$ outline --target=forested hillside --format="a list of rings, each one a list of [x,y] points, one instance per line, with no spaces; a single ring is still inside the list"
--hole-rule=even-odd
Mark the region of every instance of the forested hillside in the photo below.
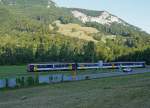
[[[150,35],[139,28],[129,24],[124,21],[124,24],[114,22],[109,25],[105,24],[101,24],[96,22],[88,22],[84,23],[73,15],[71,11],[76,9],[73,9],[59,7],[53,2],[49,0],[1,0],[0,3],[0,65],[15,64],[22,64],[34,62],[89,62],[97,62],[98,60],[111,61],[147,61],[147,63],[150,63]],[[79,9],[76,10],[80,11],[91,16],[96,16],[102,13],[100,11],[94,11]],[[55,22],[60,22],[59,24]]]

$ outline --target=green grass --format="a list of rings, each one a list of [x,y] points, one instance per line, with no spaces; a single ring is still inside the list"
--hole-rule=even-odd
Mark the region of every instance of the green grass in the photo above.
[[[28,105],[28,108],[81,108],[150,108],[150,73],[144,73],[146,74],[130,75],[132,76],[121,77],[105,78],[101,79],[89,80],[84,81],[74,82],[55,84],[30,88],[17,89],[13,90],[7,90],[1,91],[0,96],[0,108],[26,108]],[[22,97],[26,97],[26,99],[22,101]]]
[[[0,66],[0,73],[26,73],[26,69],[28,68],[24,65],[22,66]]]
[[[27,71],[27,66],[25,65],[21,65],[23,66],[0,66],[0,78],[7,77],[11,77],[23,75],[29,75],[29,73]]]

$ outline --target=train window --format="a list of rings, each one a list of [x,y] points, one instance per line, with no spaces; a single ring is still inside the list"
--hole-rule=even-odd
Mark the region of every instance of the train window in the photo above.
[[[84,67],[87,67],[89,65],[85,64],[84,63]]]
[[[94,64],[94,66],[98,66],[98,64]]]
[[[116,63],[113,65],[117,66],[120,66],[120,63]]]
[[[54,65],[55,68],[60,68],[60,65]]]
[[[52,66],[53,65],[37,65],[38,68],[48,68]]]
[[[93,66],[98,66],[98,64],[93,64]]]
[[[48,68],[53,68],[53,65],[47,65]]]
[[[69,65],[70,64],[65,64],[64,67],[68,67]]]
[[[104,63],[103,66],[113,66],[109,63]]]
[[[89,64],[85,65],[88,67],[91,67],[91,65]]]
[[[44,68],[44,66],[42,65],[37,65],[37,68]]]
[[[94,65],[92,64],[87,65],[90,67],[91,67]]]
[[[123,63],[123,65],[132,65],[132,63]]]
[[[86,64],[83,66],[88,67],[98,66],[98,64]]]
[[[135,65],[142,65],[142,63],[138,63]]]
[[[128,64],[126,63],[121,63],[121,65],[125,66],[126,65]]]
[[[55,69],[56,68],[68,67],[68,64],[58,64],[54,65]]]

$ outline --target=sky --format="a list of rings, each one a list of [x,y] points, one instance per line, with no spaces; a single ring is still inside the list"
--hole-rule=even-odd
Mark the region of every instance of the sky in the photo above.
[[[119,17],[129,23],[133,25],[137,26],[143,30],[148,32],[149,34],[150,32],[150,0],[54,0],[57,4],[58,6],[65,7],[70,7],[81,8],[93,10],[97,10],[101,11],[104,10],[110,12],[110,13]]]

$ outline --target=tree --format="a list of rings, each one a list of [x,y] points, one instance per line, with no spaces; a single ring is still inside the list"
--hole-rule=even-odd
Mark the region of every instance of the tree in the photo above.
[[[84,53],[84,60],[88,62],[94,62],[95,60],[95,54],[96,56],[95,51],[95,46],[94,42],[91,41],[86,44],[88,45],[84,45],[83,49]]]

